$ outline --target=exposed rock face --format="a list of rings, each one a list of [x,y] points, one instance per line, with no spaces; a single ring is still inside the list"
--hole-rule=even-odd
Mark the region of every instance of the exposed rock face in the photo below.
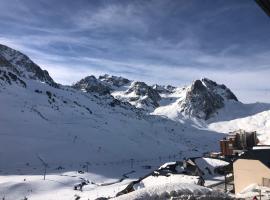
[[[156,85],[154,85],[151,87],[159,93],[162,94],[168,93],[172,93],[176,88],[176,87],[169,85],[165,86],[163,85],[154,84]]]
[[[13,71],[17,70],[16,69],[3,55],[2,56],[0,51],[0,67],[3,68],[4,67],[9,68]],[[19,71],[16,72],[19,73]]]
[[[213,81],[209,79],[205,78],[203,78],[202,81],[206,87],[213,91],[213,92],[218,94],[223,97],[223,99],[233,100],[238,101],[237,97],[233,94],[229,88],[228,88],[223,84],[220,85]]]
[[[126,92],[126,94],[129,94],[133,92],[137,96],[135,97],[130,98],[130,101],[135,101],[139,100],[144,104],[147,106],[159,107],[157,106],[159,106],[158,102],[161,98],[158,92],[154,89],[143,82],[133,82],[130,87]]]
[[[173,92],[176,88],[176,87],[169,85],[167,85],[166,88],[169,92]]]
[[[187,92],[186,94],[186,98],[182,101],[178,102],[181,104],[182,112],[191,116],[197,117],[198,118],[207,120],[208,119],[215,113],[216,113],[218,109],[224,107],[224,101],[227,100],[231,100],[238,101],[235,95],[224,85],[219,85],[215,82],[205,78],[203,79],[194,81],[190,88]]]
[[[178,112],[174,116],[178,116],[179,113],[184,115],[206,120],[217,113],[219,109],[224,107],[227,101],[238,101],[235,95],[223,84],[220,85],[213,81],[205,78],[193,82],[191,86],[180,88],[169,85],[168,86],[158,85],[157,84],[150,86],[143,82],[134,81],[121,77],[106,74],[97,78],[94,76],[88,76],[74,84],[72,87],[76,89],[91,93],[96,93],[103,96],[99,96],[99,98],[108,98],[108,101],[112,107],[119,105],[132,107],[141,108],[150,113],[158,110],[158,114],[171,116],[174,111]],[[15,84],[19,85],[23,87],[27,87],[28,79],[36,80],[47,83],[51,86],[60,88],[61,85],[56,84],[45,69],[43,70],[25,55],[4,45],[0,45],[0,85],[3,86]]]
[[[99,93],[97,94],[103,95],[110,94],[110,88],[104,84],[104,83],[97,79],[96,78],[95,76],[87,76],[87,77],[81,80],[72,86],[73,88],[81,90],[92,93],[92,92]]]
[[[168,93],[169,91],[164,87],[166,86],[156,84],[151,87],[158,92],[160,94]]]
[[[25,82],[15,74],[9,71],[8,72],[4,70],[1,70],[0,68],[0,80],[4,81],[4,82],[9,84],[10,85],[13,83],[11,82],[15,82],[15,83],[24,87],[26,87],[27,86]],[[0,84],[1,86],[1,82]]]
[[[50,76],[48,72],[45,70],[43,70],[37,65],[32,61],[31,62],[30,58],[20,52],[3,45],[0,44],[0,66],[1,68],[5,68],[13,72],[19,76],[31,79],[38,80],[39,80],[48,84],[52,86],[56,87],[58,86]]]
[[[122,77],[112,76],[111,76],[107,74],[106,74],[102,76],[101,77],[100,75],[98,79],[103,82],[106,83],[111,86],[120,87],[127,84],[131,82],[131,81],[127,79]]]

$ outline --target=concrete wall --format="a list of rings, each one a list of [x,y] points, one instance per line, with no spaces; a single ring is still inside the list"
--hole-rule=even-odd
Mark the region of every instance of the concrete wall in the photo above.
[[[256,160],[239,159],[233,163],[234,179],[235,189],[235,193],[239,193],[244,189],[250,185],[253,184],[257,184],[262,185],[262,179],[265,178],[269,178],[270,180],[270,169],[262,163],[260,161]]]

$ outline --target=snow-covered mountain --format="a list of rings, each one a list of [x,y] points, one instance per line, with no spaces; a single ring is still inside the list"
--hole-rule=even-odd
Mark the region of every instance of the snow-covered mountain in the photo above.
[[[257,114],[242,118],[226,121],[211,123],[209,126],[210,129],[226,133],[234,131],[234,130],[243,129],[247,131],[257,131],[260,135],[260,139],[262,144],[268,144],[269,146],[270,137],[270,133],[269,135],[270,129],[270,110],[266,110],[268,111],[264,111]]]
[[[105,75],[98,78],[98,79],[92,76],[99,85],[95,90],[97,92],[106,88],[107,93],[111,94],[116,99],[122,102],[126,102],[136,107],[141,109],[146,113],[153,115],[158,115],[178,122],[195,124],[200,127],[204,127],[218,132],[227,133],[241,128],[250,131],[257,131],[262,143],[270,143],[269,127],[268,126],[269,116],[264,114],[270,110],[270,104],[261,103],[247,104],[240,102],[230,89],[223,84],[219,84],[209,79],[205,78],[193,81],[190,86],[182,87],[156,85],[148,85],[143,82],[129,80],[122,77]],[[77,86],[83,79],[73,86],[84,91],[85,91],[85,85]],[[258,117],[260,116],[264,116],[266,118]],[[249,120],[245,120],[247,117]],[[250,124],[250,118],[252,122]]]
[[[64,194],[73,199],[75,192],[71,189],[76,180],[85,179],[73,172],[86,166],[92,172],[85,175],[95,181],[115,179],[115,174],[124,173],[119,169],[130,169],[131,160],[135,166],[137,173],[136,177],[141,176],[141,166],[147,163],[156,163],[161,164],[167,158],[175,160],[185,157],[200,155],[205,152],[218,150],[218,140],[223,137],[225,133],[239,128],[258,132],[261,142],[265,144],[270,144],[270,105],[261,103],[249,104],[243,104],[237,98],[227,87],[205,78],[194,81],[191,85],[183,87],[153,85],[116,76],[104,75],[97,78],[91,75],[84,78],[71,86],[64,86],[55,82],[50,76],[48,72],[42,69],[25,55],[4,45],[0,45],[0,176],[2,173],[0,184],[0,194],[4,192],[11,199],[22,199],[26,191],[36,191],[30,196],[34,199],[46,199],[57,198],[52,191],[58,191],[62,198]],[[46,182],[46,189],[38,176],[32,176],[42,174],[43,169],[40,157],[49,165],[50,178],[56,182]],[[92,184],[84,199],[98,197],[92,187],[98,187],[98,184]],[[121,188],[110,187],[110,194],[116,194]],[[21,174],[27,175],[27,181],[21,178]],[[17,175],[15,183],[13,177],[7,174]],[[107,189],[100,189],[103,195]]]
[[[94,76],[88,76],[86,77],[75,84],[74,83],[73,88],[81,90],[85,92],[92,93],[97,93],[101,95],[105,95],[110,94],[111,89],[110,87],[99,80]]]
[[[52,86],[56,87],[57,85],[49,75],[47,71],[43,70],[25,55],[19,52],[4,45],[0,45],[0,65],[1,69],[5,68],[9,74],[8,76],[12,79],[16,81],[16,76],[18,76],[30,79],[37,80],[44,82]],[[8,82],[9,80],[6,75],[2,75]],[[20,82],[21,80],[19,77],[18,81]],[[17,74],[14,76],[12,75]],[[5,71],[2,72],[5,73]]]
[[[38,124],[44,128],[37,135],[58,135],[64,134],[63,138],[73,138],[75,142],[80,137],[90,137],[94,149],[107,148],[107,152],[117,153],[116,144],[124,143],[136,157],[142,155],[144,151],[148,151],[150,147],[160,146],[160,153],[176,151],[180,149],[190,149],[182,139],[187,136],[186,140],[191,140],[195,137],[191,133],[217,136],[219,134],[210,134],[209,127],[212,131],[225,133],[230,130],[240,128],[245,129],[245,123],[250,124],[250,118],[253,122],[253,126],[247,130],[258,130],[260,135],[267,139],[268,123],[269,116],[259,112],[269,112],[270,104],[253,104],[247,105],[240,102],[230,89],[206,78],[196,80],[189,86],[181,87],[154,85],[148,85],[144,82],[134,81],[121,77],[105,75],[99,77],[89,76],[79,81],[72,86],[63,86],[55,82],[46,71],[42,69],[25,55],[4,45],[0,45],[0,85],[1,114],[1,133],[5,135],[11,134],[25,138],[32,137]],[[168,146],[176,148],[172,149],[166,148],[168,143],[175,143]],[[108,141],[115,143],[114,145],[107,145]],[[139,147],[145,143],[145,149]],[[192,148],[201,146],[192,144]],[[79,145],[78,149],[85,149]],[[100,134],[96,135],[99,131],[105,135]],[[29,136],[23,137],[24,133]],[[248,121],[241,118],[248,118]],[[95,136],[98,142],[94,141]],[[142,152],[137,151],[139,148]]]
[[[0,169],[13,170],[19,166],[23,166],[27,163],[36,164],[40,163],[38,156],[42,156],[53,166],[66,166],[71,163],[94,162],[106,162],[119,160],[142,159],[151,159],[166,155],[195,155],[217,148],[217,140],[224,135],[211,131],[198,129],[190,124],[184,124],[159,116],[151,115],[147,112],[132,105],[134,101],[124,101],[120,98],[114,98],[117,89],[125,88],[125,97],[135,95],[140,98],[135,102],[143,104],[149,101],[154,106],[154,101],[160,102],[161,97],[157,90],[140,82],[132,82],[123,78],[107,76],[102,76],[97,79],[91,75],[72,86],[63,86],[54,82],[47,72],[42,70],[26,56],[19,52],[1,45],[0,84],[0,138],[0,148],[1,156]],[[204,142],[194,139],[203,137]]]
[[[206,120],[217,113],[217,110],[224,107],[226,101],[238,101],[235,95],[224,85],[220,85],[215,82],[205,78],[193,82],[189,87],[179,88],[172,86],[161,86],[156,84],[152,86],[150,86],[143,82],[137,81],[133,81],[120,77],[105,75],[98,78],[98,79],[93,76],[87,77],[76,83],[73,87],[77,89],[81,89],[82,91],[95,92],[102,94],[110,94],[120,101],[129,103],[138,108],[141,108],[149,112],[153,112],[155,114],[165,115],[169,117],[176,111],[175,115],[180,114]]]
[[[227,101],[231,101],[236,102],[238,101],[235,95],[224,85],[220,85],[215,82],[210,80],[206,78],[199,80],[195,80],[191,85],[183,88],[178,88],[174,90],[175,92],[172,97],[178,96],[175,94],[179,94],[178,98],[168,104],[164,104],[157,109],[153,112],[154,114],[165,115],[172,119],[176,119],[183,116],[188,117],[194,117],[198,119],[207,120],[213,116],[217,115],[219,109],[224,108]],[[169,97],[172,96],[170,93]],[[168,97],[166,94],[165,97]]]

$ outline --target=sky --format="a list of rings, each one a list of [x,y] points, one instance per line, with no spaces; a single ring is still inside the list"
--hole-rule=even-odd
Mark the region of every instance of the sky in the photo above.
[[[240,100],[247,103],[256,102],[270,102],[270,19],[253,0],[114,0],[0,0],[0,43],[16,49],[24,53],[40,66],[48,71],[57,83],[72,84],[88,75],[98,76],[104,74],[123,76],[133,80],[141,80],[150,84],[157,83],[163,85],[169,84],[178,86],[189,85],[193,80],[205,77],[226,85],[237,95]]]

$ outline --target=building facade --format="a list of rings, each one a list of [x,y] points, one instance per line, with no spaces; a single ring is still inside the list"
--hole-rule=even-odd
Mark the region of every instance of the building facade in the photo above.
[[[260,186],[270,187],[270,148],[268,149],[262,149],[250,150],[244,153],[244,155],[242,156],[233,163],[234,182],[235,188],[235,193],[240,193],[246,188],[251,185],[256,184]]]
[[[258,141],[256,132],[247,132],[243,130],[237,130],[239,131],[235,131],[228,134],[228,136],[221,140],[220,141],[220,150],[222,155],[225,156],[232,156],[247,150],[252,149],[256,144],[257,146]]]

